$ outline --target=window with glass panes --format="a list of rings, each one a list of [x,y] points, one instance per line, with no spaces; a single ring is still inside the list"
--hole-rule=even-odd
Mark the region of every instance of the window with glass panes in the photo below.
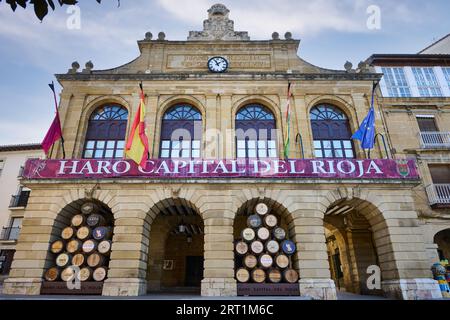
[[[434,72],[433,68],[429,67],[422,68],[414,67],[412,69],[415,79],[417,83],[418,89],[421,97],[435,97],[442,96],[442,92],[438,81]]]
[[[315,107],[311,110],[310,115],[311,123],[313,134],[314,153],[316,158],[354,158],[355,155],[353,143],[351,137],[352,135],[348,119],[344,113],[336,107],[328,104],[323,104]]]
[[[237,158],[277,158],[277,143],[275,118],[272,112],[264,106],[257,104],[251,104],[240,109],[236,115],[236,152]]]
[[[450,90],[450,67],[443,67],[442,70],[444,74],[447,84]]]
[[[201,154],[202,122],[202,117],[200,112],[194,107],[188,104],[180,104],[172,107],[163,116],[161,131],[160,152],[160,158],[183,158],[187,159],[200,158]]]
[[[117,105],[104,105],[94,111],[90,118],[88,126],[83,154],[83,157],[87,159],[92,158],[100,159],[105,158],[122,158],[124,154],[125,141],[128,115],[128,111],[124,107]]]
[[[385,67],[381,69],[384,76],[384,80],[390,97],[411,97],[411,92],[410,88],[406,79],[405,73],[403,68],[399,67],[387,68]]]

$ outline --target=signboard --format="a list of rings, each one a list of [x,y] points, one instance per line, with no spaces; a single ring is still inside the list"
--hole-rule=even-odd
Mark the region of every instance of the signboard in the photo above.
[[[148,161],[145,168],[140,167],[130,160],[81,159],[51,160],[30,159],[26,162],[23,177],[27,179],[89,179],[132,178],[156,178],[160,179],[181,178],[274,178],[284,179],[297,178],[344,179],[418,179],[419,175],[414,160],[369,159],[345,159],[281,160],[277,159],[255,160],[193,160],[154,159]]]

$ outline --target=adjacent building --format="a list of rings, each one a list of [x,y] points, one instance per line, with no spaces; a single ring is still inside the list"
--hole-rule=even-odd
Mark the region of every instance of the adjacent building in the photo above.
[[[34,158],[41,158],[43,155],[40,144],[30,144],[28,145],[14,145],[0,146],[0,224],[1,228],[0,243],[0,284],[8,276],[22,225],[22,222],[30,193],[30,189],[20,184],[19,178],[22,176],[23,167],[27,159]]]
[[[63,237],[71,239],[72,226],[83,221],[82,217],[72,218],[93,208],[104,215],[103,224],[113,230],[110,255],[102,261],[108,275],[99,281],[86,281],[81,291],[112,296],[195,289],[204,296],[233,296],[248,293],[274,295],[289,287],[289,292],[321,299],[336,299],[336,289],[365,294],[380,294],[401,299],[440,298],[442,293],[429,268],[438,257],[437,248],[445,255],[447,242],[429,238],[432,234],[448,228],[445,194],[447,189],[448,137],[448,74],[442,63],[448,57],[393,57],[375,56],[355,68],[347,62],[344,70],[329,70],[312,65],[298,56],[300,44],[288,31],[282,39],[275,31],[270,40],[251,40],[247,32],[235,31],[226,6],[219,4],[210,7],[202,31],[191,31],[186,41],[169,41],[161,31],[154,40],[151,32],[138,42],[140,56],[125,65],[107,70],[96,70],[90,61],[80,71],[78,62],[66,73],[56,75],[62,87],[60,111],[64,137],[66,160],[58,143],[48,160],[28,160],[21,183],[32,190],[10,274],[4,285],[4,294],[37,294],[68,291],[58,275],[72,255],[60,257],[55,254],[65,249],[54,244]],[[297,250],[289,258],[289,266],[300,274],[298,282],[279,285],[264,281],[259,285],[237,281],[236,274],[241,258],[235,254],[235,245],[258,203],[265,203]],[[150,159],[143,168],[123,158],[125,145],[140,102],[139,82],[143,85],[147,109],[146,130],[149,137]],[[382,80],[381,93],[375,101],[377,143],[370,153],[350,138],[370,110],[373,83]],[[368,286],[368,278],[379,267],[381,286]],[[407,79],[418,79],[415,87]],[[293,97],[287,98],[289,83]],[[433,118],[437,121],[436,128],[431,128]],[[84,228],[82,238],[90,237]]]

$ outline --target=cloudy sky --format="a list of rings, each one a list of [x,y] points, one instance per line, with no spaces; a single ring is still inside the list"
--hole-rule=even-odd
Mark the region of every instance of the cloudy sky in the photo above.
[[[135,58],[139,53],[136,41],[144,37],[145,32],[150,31],[155,35],[160,31],[165,31],[168,40],[185,40],[189,30],[200,30],[208,8],[217,1],[201,0],[122,0],[119,9],[116,0],[106,0],[100,5],[91,0],[80,1],[81,25],[79,29],[68,29],[67,23],[71,16],[64,7],[50,13],[41,24],[32,11],[18,8],[15,14],[4,1],[0,3],[0,144],[32,143],[41,141],[53,117],[52,99],[47,84],[54,79],[54,73],[66,73],[73,61],[78,61],[83,68],[87,60],[92,60],[96,69],[104,69],[121,65]],[[251,39],[270,39],[272,32],[276,31],[283,35],[287,31],[291,31],[295,38],[302,40],[298,55],[312,63],[325,68],[342,69],[347,59],[356,65],[374,53],[416,53],[434,41],[450,33],[450,22],[448,15],[450,4],[449,0],[420,1],[416,0],[245,0],[222,0],[231,11],[230,16],[235,22],[235,30],[248,31]],[[367,8],[376,4],[381,10],[381,29],[371,29],[367,28]]]

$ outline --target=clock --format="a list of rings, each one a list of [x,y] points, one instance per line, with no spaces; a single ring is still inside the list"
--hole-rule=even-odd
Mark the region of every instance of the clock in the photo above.
[[[228,68],[229,64],[227,60],[225,58],[221,57],[213,57],[208,60],[208,69],[212,72],[217,73],[221,73],[225,72]]]

